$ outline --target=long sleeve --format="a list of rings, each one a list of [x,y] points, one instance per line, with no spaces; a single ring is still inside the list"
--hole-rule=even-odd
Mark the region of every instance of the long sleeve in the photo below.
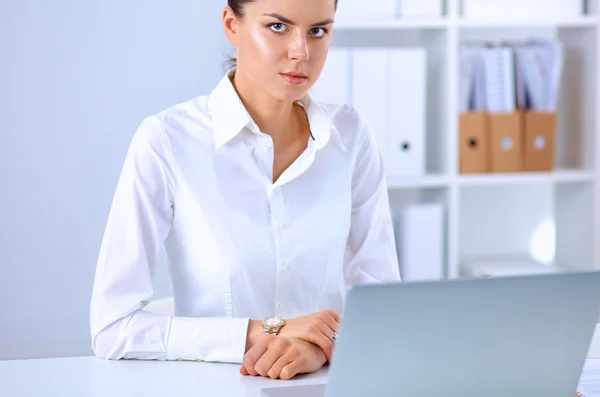
[[[131,142],[116,189],[99,253],[90,308],[90,323],[93,350],[97,356],[107,359],[141,359],[172,360],[176,359],[241,363],[245,350],[248,319],[236,318],[185,318],[151,313],[143,309],[153,297],[153,276],[163,244],[170,230],[173,216],[173,197],[176,187],[173,153],[169,138],[159,121],[149,117],[141,123]]]
[[[400,280],[399,269],[388,195],[385,171],[382,160],[369,124],[359,113],[359,131],[357,135],[357,152],[352,181],[352,203],[351,226],[346,252],[344,271],[346,285],[350,286],[358,284],[381,282],[392,282]]]

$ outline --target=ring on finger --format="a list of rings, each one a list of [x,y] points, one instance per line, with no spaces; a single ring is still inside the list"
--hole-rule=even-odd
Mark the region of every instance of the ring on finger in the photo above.
[[[330,338],[335,345],[338,336],[337,332],[334,332],[332,336]]]

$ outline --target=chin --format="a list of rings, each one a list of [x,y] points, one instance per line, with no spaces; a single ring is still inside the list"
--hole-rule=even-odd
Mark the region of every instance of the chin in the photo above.
[[[307,84],[302,86],[296,87],[284,86],[286,87],[280,87],[277,91],[276,95],[273,95],[278,99],[283,101],[294,102],[304,97],[310,89],[310,85]]]
[[[288,102],[293,102],[297,101],[301,99],[306,95],[306,91],[301,92],[303,93],[293,93],[295,94],[290,93],[282,95],[279,98],[280,100]]]

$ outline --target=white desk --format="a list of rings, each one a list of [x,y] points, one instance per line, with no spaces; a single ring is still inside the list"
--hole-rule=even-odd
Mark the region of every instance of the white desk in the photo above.
[[[238,365],[195,362],[121,361],[107,361],[93,357],[79,357],[77,358],[64,358],[8,361],[0,361],[0,395],[15,397],[57,396],[64,397],[150,397],[154,396],[199,397],[260,397],[262,388],[276,386],[290,386],[306,384],[324,384],[327,378],[327,367],[313,374],[299,376],[289,381],[276,380],[260,377],[244,377],[240,375]]]
[[[244,377],[239,374],[239,365],[221,364],[214,364],[198,362],[118,361],[107,361],[93,357],[6,361],[0,361],[0,390],[2,395],[20,397],[47,396],[74,397],[136,397],[140,396],[213,397],[259,397],[261,388],[275,386],[325,383],[327,375],[326,367],[314,374],[300,376],[289,381],[275,380],[259,377]]]

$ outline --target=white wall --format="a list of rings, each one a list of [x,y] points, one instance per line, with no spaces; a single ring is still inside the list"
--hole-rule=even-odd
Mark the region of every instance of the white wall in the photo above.
[[[232,54],[222,34],[220,18],[225,1],[185,0],[171,1],[115,0],[1,0],[0,6],[0,359],[91,354],[88,321],[89,302],[97,254],[117,179],[131,136],[141,119],[168,106],[209,92],[222,76],[225,57]],[[170,290],[168,272],[164,265],[156,276],[156,296],[167,296]]]

